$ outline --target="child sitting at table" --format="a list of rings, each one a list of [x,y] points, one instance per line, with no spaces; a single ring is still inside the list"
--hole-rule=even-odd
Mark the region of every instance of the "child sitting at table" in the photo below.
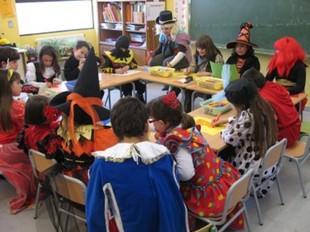
[[[113,129],[118,138],[119,143],[114,146],[103,151],[97,151],[93,153],[96,157],[96,159],[90,170],[90,178],[88,186],[86,206],[87,224],[89,232],[105,231],[123,231],[134,232],[138,231],[157,232],[161,231],[178,232],[183,232],[188,231],[187,218],[186,219],[187,212],[179,190],[179,186],[176,177],[174,162],[166,147],[148,141],[148,115],[145,106],[137,99],[131,97],[127,97],[119,100],[112,109],[111,114],[111,120]]]
[[[127,36],[120,36],[116,41],[115,45],[115,49],[111,51],[106,51],[104,55],[105,61],[103,65],[103,73],[109,73],[124,74],[129,70],[137,68],[137,64],[134,58],[134,53],[129,47],[130,41]],[[145,102],[143,95],[147,87],[140,81],[134,81],[135,88],[137,92],[137,97],[143,102]],[[132,94],[133,87],[131,83],[129,83],[121,86],[122,91],[124,96],[131,96]]]
[[[10,213],[14,214],[34,204],[37,186],[32,167],[28,157],[23,150],[18,148],[18,143],[15,141],[18,135],[23,126],[24,120],[24,112],[25,106],[23,101],[13,100],[13,88],[19,88],[19,94],[21,90],[20,80],[20,76],[16,71],[5,69],[0,69],[0,148],[0,171],[14,187],[18,196],[12,198],[9,203],[9,209]]]
[[[276,143],[277,139],[277,126],[274,112],[271,105],[267,102],[258,94],[258,90],[253,82],[246,79],[244,78],[231,82],[225,89],[225,95],[227,99],[237,111],[237,116],[228,118],[221,117],[218,121],[212,121],[213,125],[217,125],[227,123],[226,127],[221,133],[223,141],[233,146],[235,152],[224,156],[230,157],[230,161],[234,167],[238,169],[241,175],[245,174],[251,167],[255,170],[254,183],[259,178],[258,171],[260,167],[262,157],[264,156],[268,148]],[[265,182],[265,186],[258,190],[258,195],[261,197],[265,196],[274,181]],[[269,170],[271,173],[276,169],[272,168]],[[263,174],[265,175],[270,175],[270,172]]]
[[[76,83],[72,92],[68,91],[60,93],[51,99],[49,105],[56,109],[60,110],[63,114],[60,126],[57,131],[57,135],[62,138],[61,146],[63,163],[64,169],[63,173],[70,176],[76,177],[86,183],[88,182],[88,171],[94,160],[94,157],[90,154],[96,150],[103,150],[117,143],[116,138],[111,128],[103,126],[102,123],[110,118],[110,111],[104,108],[99,87],[98,70],[95,56],[93,48],[92,48],[86,59],[84,66],[80,73]]]
[[[25,111],[25,125],[19,136],[19,147],[24,149],[25,153],[28,154],[28,149],[34,149],[41,152],[45,154],[47,158],[59,160],[59,147],[61,143],[61,138],[56,135],[56,130],[59,126],[59,121],[57,121],[61,115],[61,111],[55,109],[48,105],[49,99],[48,97],[39,95],[35,95],[30,97],[26,104]]]
[[[58,62],[58,58],[56,50],[51,46],[47,45],[45,45],[40,49],[39,56],[39,61],[37,62],[31,62],[27,64],[26,81],[26,83],[33,86],[38,88],[43,87],[51,88],[53,85],[57,85],[61,83],[61,70],[60,66]]]
[[[267,81],[262,73],[253,68],[251,68],[245,72],[242,76],[242,78],[246,78],[253,81],[257,87],[260,95],[271,104],[276,115],[277,126],[278,130],[278,142],[284,138],[288,139],[287,140],[287,147],[291,146],[296,141],[299,139],[301,124],[299,117],[299,113],[297,112],[296,108],[291,100],[290,96],[286,88],[274,82]]]
[[[247,70],[253,67],[259,71],[260,71],[260,63],[258,59],[254,54],[253,46],[254,47],[259,47],[255,44],[250,42],[250,29],[254,27],[253,26],[251,22],[246,22],[241,24],[239,34],[236,40],[228,43],[226,46],[229,50],[229,48],[233,48],[233,52],[226,62],[228,64],[234,64],[237,66],[237,70],[240,77]]]
[[[173,91],[165,95],[154,99],[147,104],[150,117],[149,123],[153,123],[154,127],[157,132],[155,136],[157,140],[157,143],[165,145],[170,151],[177,163],[177,170],[181,180],[181,191],[187,208],[192,212],[202,217],[214,217],[223,213],[227,192],[230,187],[239,177],[239,172],[230,164],[218,158],[200,132],[200,127],[195,125],[194,119],[190,116],[183,112],[183,108]],[[242,229],[244,225],[242,220],[239,218],[232,223],[231,227],[237,229]],[[191,219],[191,227],[194,227],[195,219]]]

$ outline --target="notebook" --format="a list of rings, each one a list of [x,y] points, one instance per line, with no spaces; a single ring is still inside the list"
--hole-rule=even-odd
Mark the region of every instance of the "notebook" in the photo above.
[[[210,61],[211,68],[213,77],[221,79],[222,77],[222,72],[223,64],[221,64]],[[230,81],[232,81],[238,79],[239,79],[239,77],[236,65],[230,65],[230,69],[231,73]]]
[[[77,81],[78,80],[74,80],[72,81],[67,81],[65,84],[67,88],[69,91],[73,91],[75,85]]]

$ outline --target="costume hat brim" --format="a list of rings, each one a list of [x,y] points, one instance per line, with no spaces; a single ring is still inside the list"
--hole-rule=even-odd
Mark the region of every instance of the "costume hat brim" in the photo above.
[[[258,48],[258,45],[254,44],[255,43],[250,43],[245,41],[239,40],[235,40],[237,41],[234,41],[227,43],[226,47],[229,49],[231,48],[235,48],[237,43],[244,44],[248,46],[249,46],[253,47]]]
[[[172,20],[162,21],[160,20],[158,16],[156,19],[156,24],[160,25],[171,24],[176,22],[178,20],[176,18],[170,19]]]

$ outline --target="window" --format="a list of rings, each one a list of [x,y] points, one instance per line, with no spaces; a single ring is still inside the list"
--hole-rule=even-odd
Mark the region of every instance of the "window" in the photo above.
[[[19,31],[20,35],[47,33],[72,30],[76,30],[93,28],[92,1],[90,0],[43,0],[39,1],[31,0],[16,0],[16,9]]]

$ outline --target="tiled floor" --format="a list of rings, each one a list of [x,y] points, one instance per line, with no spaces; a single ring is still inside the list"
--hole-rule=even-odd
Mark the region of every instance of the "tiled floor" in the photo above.
[[[285,161],[280,174],[280,178],[285,204],[281,206],[276,184],[271,190],[269,194],[263,199],[259,200],[264,218],[264,226],[259,226],[253,198],[250,198],[247,204],[253,232],[300,232],[309,231],[310,225],[309,215],[310,203],[309,198],[303,198],[302,195],[295,164],[286,160]],[[39,211],[39,219],[33,220],[34,210],[25,210],[18,214],[14,215],[9,215],[7,211],[7,205],[10,197],[14,195],[14,189],[6,180],[0,179],[0,232],[17,232],[21,231],[26,232],[50,232],[54,231],[44,207],[43,205]],[[310,198],[310,159],[303,165],[303,171],[306,190]],[[161,90],[162,85],[152,84],[148,86],[148,100],[149,100],[163,93]],[[114,102],[119,96],[118,91],[112,91],[112,101]],[[304,112],[304,120],[310,122],[310,112]],[[198,107],[199,98],[195,104]]]

